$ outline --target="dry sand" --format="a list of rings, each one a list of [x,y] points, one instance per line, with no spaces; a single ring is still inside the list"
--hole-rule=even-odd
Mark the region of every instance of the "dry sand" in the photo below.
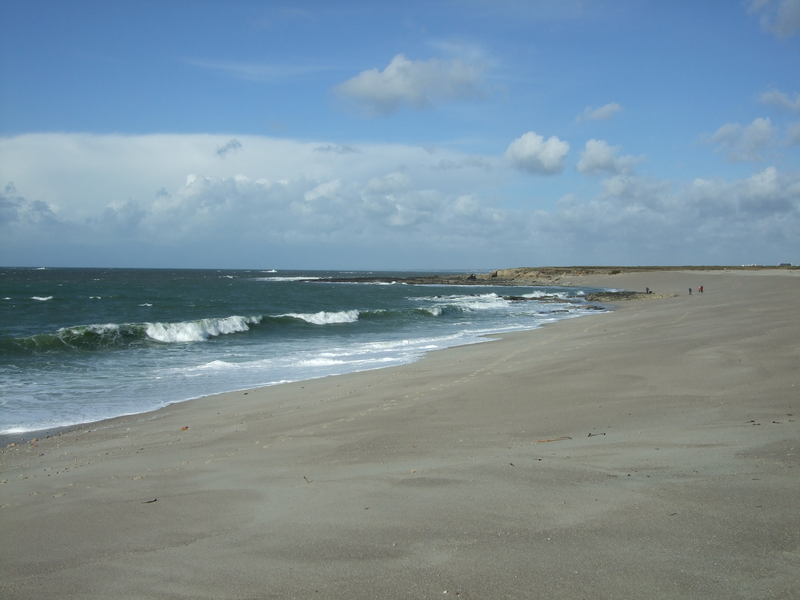
[[[437,352],[412,365],[205,398],[148,414],[112,420],[64,435],[3,449],[0,494],[0,595],[4,598],[473,598],[668,599],[800,598],[800,277],[797,272],[707,273],[693,271],[584,277],[585,283],[681,296],[621,303],[615,312],[588,316],[492,342]],[[706,293],[686,293],[702,284]]]

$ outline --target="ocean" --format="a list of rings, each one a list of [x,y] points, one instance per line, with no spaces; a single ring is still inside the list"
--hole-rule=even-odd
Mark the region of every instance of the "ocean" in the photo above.
[[[590,288],[409,285],[402,283],[336,283],[333,278],[385,277],[400,278],[434,273],[242,270],[0,268],[0,434],[6,435],[86,423],[117,416],[140,413],[201,396],[398,365],[415,361],[431,350],[486,341],[485,334],[536,328],[551,321],[591,314],[583,298]]]

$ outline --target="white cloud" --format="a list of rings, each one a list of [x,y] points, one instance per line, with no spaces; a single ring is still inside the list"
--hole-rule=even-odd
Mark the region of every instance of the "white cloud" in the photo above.
[[[800,247],[800,174],[782,175],[772,166],[745,178],[731,181],[698,179],[689,184],[677,187],[666,181],[657,181],[639,177],[616,175],[602,182],[603,194],[582,203],[572,198],[560,203],[558,211],[540,216],[548,225],[550,243],[558,243],[558,239],[573,247],[578,256],[603,256],[597,262],[607,264],[630,264],[631,260],[649,264],[739,264],[755,262],[765,263],[792,260]]]
[[[751,0],[750,7],[750,11],[754,13],[760,13],[760,23],[763,30],[771,32],[780,37],[785,37],[790,36],[800,30],[800,0]]]
[[[576,122],[579,122],[583,120],[600,120],[607,121],[616,113],[621,111],[622,107],[617,103],[610,103],[598,108],[591,106],[585,108],[583,112],[576,117]]]
[[[706,141],[719,145],[719,149],[727,152],[729,160],[733,162],[756,162],[762,160],[760,153],[772,140],[775,131],[769,118],[756,118],[749,126],[743,127],[738,123],[729,123],[722,126],[712,136],[707,136]]]
[[[431,167],[435,170],[443,170],[456,169],[473,168],[475,167],[491,171],[493,167],[491,162],[486,158],[478,156],[468,156],[459,160],[445,159],[440,160],[437,164]]]
[[[460,100],[480,95],[480,80],[483,69],[473,64],[469,64],[459,59],[451,59],[443,60],[434,58],[426,61],[411,61],[402,54],[397,54],[383,71],[376,69],[367,70],[337,86],[334,90],[339,94],[358,103],[367,115],[390,115],[405,105],[418,109],[427,108],[442,100]]]
[[[526,133],[511,143],[505,153],[505,157],[514,167],[533,174],[552,175],[559,173],[563,170],[564,159],[568,152],[570,147],[568,143],[554,136],[545,141],[543,137],[531,131]]]
[[[787,94],[778,90],[770,90],[772,91],[764,92],[760,97],[760,101],[765,104],[777,106],[793,112],[800,112],[800,93],[795,92],[793,100]]]
[[[576,168],[581,173],[592,175],[597,175],[605,172],[616,174],[628,173],[632,172],[635,165],[638,162],[636,158],[630,155],[624,156],[616,156],[620,149],[620,146],[610,147],[605,140],[600,140],[590,139],[586,144]]]
[[[478,157],[494,165],[500,157],[467,155],[439,148],[434,156],[421,148],[399,145],[360,144],[361,153],[318,152],[329,142],[303,142],[239,135],[243,148],[220,161],[215,153],[231,136],[183,135],[159,136],[102,136],[49,134],[0,138],[0,181],[8,184],[0,195],[0,254],[8,264],[66,265],[97,264],[98,259],[117,266],[245,266],[264,264],[301,268],[480,268],[514,264],[621,263],[682,264],[793,261],[800,250],[800,175],[769,167],[737,180],[699,179],[684,185],[606,168],[610,176],[598,182],[596,190],[582,186],[548,207],[539,183],[505,169],[484,169]],[[528,201],[511,205],[521,189],[531,189]],[[598,148],[611,150],[611,166],[621,159],[617,150],[598,142]],[[444,159],[461,168],[436,168]]]
[[[333,152],[339,154],[343,154],[358,153],[361,151],[357,148],[349,145],[340,145],[326,144],[328,145],[321,146],[314,148],[314,151],[319,152]]]
[[[308,202],[312,202],[321,198],[335,198],[340,190],[341,188],[341,182],[338,178],[334,180],[323,183],[315,187],[304,194],[304,199]]]

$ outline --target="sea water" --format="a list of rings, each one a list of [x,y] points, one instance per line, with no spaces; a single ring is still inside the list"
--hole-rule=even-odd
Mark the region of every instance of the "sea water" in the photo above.
[[[212,394],[397,365],[415,361],[431,350],[485,341],[485,334],[535,328],[552,321],[589,313],[582,298],[588,288],[409,285],[402,283],[334,283],[330,279],[384,276],[401,278],[421,273],[310,272],[262,270],[74,269],[0,268],[0,435],[78,424],[156,409],[174,403]]]

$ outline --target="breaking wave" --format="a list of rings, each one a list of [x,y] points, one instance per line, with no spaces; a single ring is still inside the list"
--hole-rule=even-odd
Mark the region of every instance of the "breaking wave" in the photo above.
[[[250,317],[232,316],[227,318],[217,319],[204,319],[197,321],[174,323],[146,323],[145,333],[150,339],[168,343],[202,341],[211,337],[228,334],[243,332],[249,330],[250,325],[255,325],[261,322],[262,317]]]
[[[352,323],[357,321],[361,312],[357,310],[347,310],[349,311],[329,312],[322,311],[315,313],[290,313],[281,316],[297,319],[316,325],[322,325],[348,323]]]
[[[252,325],[256,325],[262,321],[262,316],[252,317],[231,316],[217,319],[211,318],[192,321],[169,323],[99,324],[75,326],[58,329],[55,333],[44,333],[22,338],[0,341],[0,349],[5,352],[12,351],[36,352],[66,350],[100,350],[125,347],[148,342],[179,343],[202,341],[211,337],[247,331]]]

